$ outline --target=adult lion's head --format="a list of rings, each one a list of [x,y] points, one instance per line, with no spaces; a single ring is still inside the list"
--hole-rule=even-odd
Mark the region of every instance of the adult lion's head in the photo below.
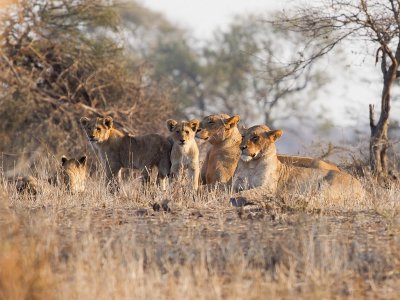
[[[242,135],[242,141],[240,145],[241,155],[240,157],[242,161],[248,162],[252,160],[257,159],[266,155],[276,154],[275,141],[281,137],[284,131],[280,130],[271,130],[265,125],[258,125],[250,128],[244,131]]]

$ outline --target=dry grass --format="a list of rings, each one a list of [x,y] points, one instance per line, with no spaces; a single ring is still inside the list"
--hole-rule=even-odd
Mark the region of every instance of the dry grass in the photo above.
[[[301,298],[305,299],[356,298],[397,298],[400,292],[400,203],[398,197],[400,189],[397,185],[388,189],[370,188],[370,195],[360,201],[346,200],[336,204],[316,196],[308,198],[306,204],[294,200],[287,204],[271,203],[270,209],[236,210],[228,205],[229,193],[217,190],[196,195],[180,187],[170,188],[164,193],[154,186],[143,188],[138,179],[131,178],[125,181],[120,194],[114,195],[108,193],[101,180],[94,177],[89,180],[87,189],[83,194],[70,195],[52,186],[43,186],[42,192],[35,198],[17,195],[13,186],[5,182],[0,183],[0,299],[220,299]],[[162,204],[159,211],[154,211],[152,207],[155,202]]]

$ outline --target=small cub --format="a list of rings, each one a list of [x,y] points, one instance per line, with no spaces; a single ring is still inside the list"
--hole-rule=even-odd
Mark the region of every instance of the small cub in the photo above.
[[[78,159],[73,158],[69,159],[62,155],[61,161],[62,171],[59,178],[56,174],[46,180],[41,180],[35,177],[31,176],[20,176],[15,179],[16,188],[18,193],[26,193],[34,196],[38,194],[41,190],[43,186],[50,184],[58,186],[65,186],[67,191],[73,194],[76,193],[85,191],[86,178],[87,174],[87,157],[83,156]]]
[[[198,190],[200,169],[199,164],[199,150],[195,139],[195,135],[199,125],[199,121],[195,119],[188,122],[183,121],[179,122],[170,118],[167,122],[167,127],[171,133],[171,137],[173,141],[173,144],[171,152],[171,176],[177,176],[185,170],[187,169],[189,178],[192,182],[192,186],[194,190]]]
[[[68,190],[72,193],[82,192],[85,190],[87,171],[87,157],[83,156],[77,160],[73,158],[69,159],[62,155],[62,178],[63,182]]]

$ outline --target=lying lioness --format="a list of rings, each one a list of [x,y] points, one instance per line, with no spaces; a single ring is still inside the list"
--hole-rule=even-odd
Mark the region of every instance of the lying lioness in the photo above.
[[[80,121],[85,130],[87,136],[89,140],[97,149],[105,168],[108,182],[112,184],[112,191],[117,190],[121,179],[121,168],[130,168],[142,170],[146,181],[149,176],[148,171],[156,167],[158,171],[158,178],[164,190],[166,187],[166,177],[169,173],[170,169],[170,154],[172,145],[167,138],[157,134],[151,134],[140,136],[131,136],[125,134],[113,127],[113,119],[109,116],[92,119],[82,117]]]
[[[216,114],[205,117],[201,122],[195,137],[208,141],[212,146],[207,155],[201,169],[201,179],[203,183],[210,184],[219,182],[224,183],[229,183],[236,169],[240,155],[240,144],[242,140],[242,136],[237,126],[240,117],[237,115],[231,117],[225,114]],[[278,155],[278,159],[282,162],[297,166],[340,171],[336,165],[314,158],[300,156]]]
[[[363,194],[363,189],[360,182],[349,174],[340,171],[305,168],[281,163],[277,156],[275,142],[283,134],[282,130],[275,130],[271,131],[266,125],[258,125],[247,129],[244,135],[240,148],[241,152],[240,156],[240,160],[234,176],[233,186],[236,191],[246,190],[238,194],[250,201],[255,197],[269,195],[274,196],[281,192],[288,193],[294,192],[299,193],[312,189],[317,191],[326,192],[329,197],[338,197],[344,193],[349,193],[355,196],[359,196]]]

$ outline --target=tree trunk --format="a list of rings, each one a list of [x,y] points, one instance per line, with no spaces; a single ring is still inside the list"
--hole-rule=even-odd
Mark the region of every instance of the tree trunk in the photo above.
[[[391,96],[391,88],[396,78],[397,68],[397,61],[392,59],[392,64],[384,77],[384,85],[382,93],[380,118],[376,124],[375,119],[374,105],[369,105],[371,137],[370,140],[370,165],[373,175],[379,178],[385,178],[388,174],[388,162],[387,153],[389,146],[388,133],[389,119]]]
[[[370,105],[370,123],[371,127],[370,150],[370,165],[372,173],[376,176],[380,178],[385,177],[388,173],[387,159],[388,141],[388,120],[386,119],[382,121],[375,125],[374,118],[374,109],[373,105]]]

